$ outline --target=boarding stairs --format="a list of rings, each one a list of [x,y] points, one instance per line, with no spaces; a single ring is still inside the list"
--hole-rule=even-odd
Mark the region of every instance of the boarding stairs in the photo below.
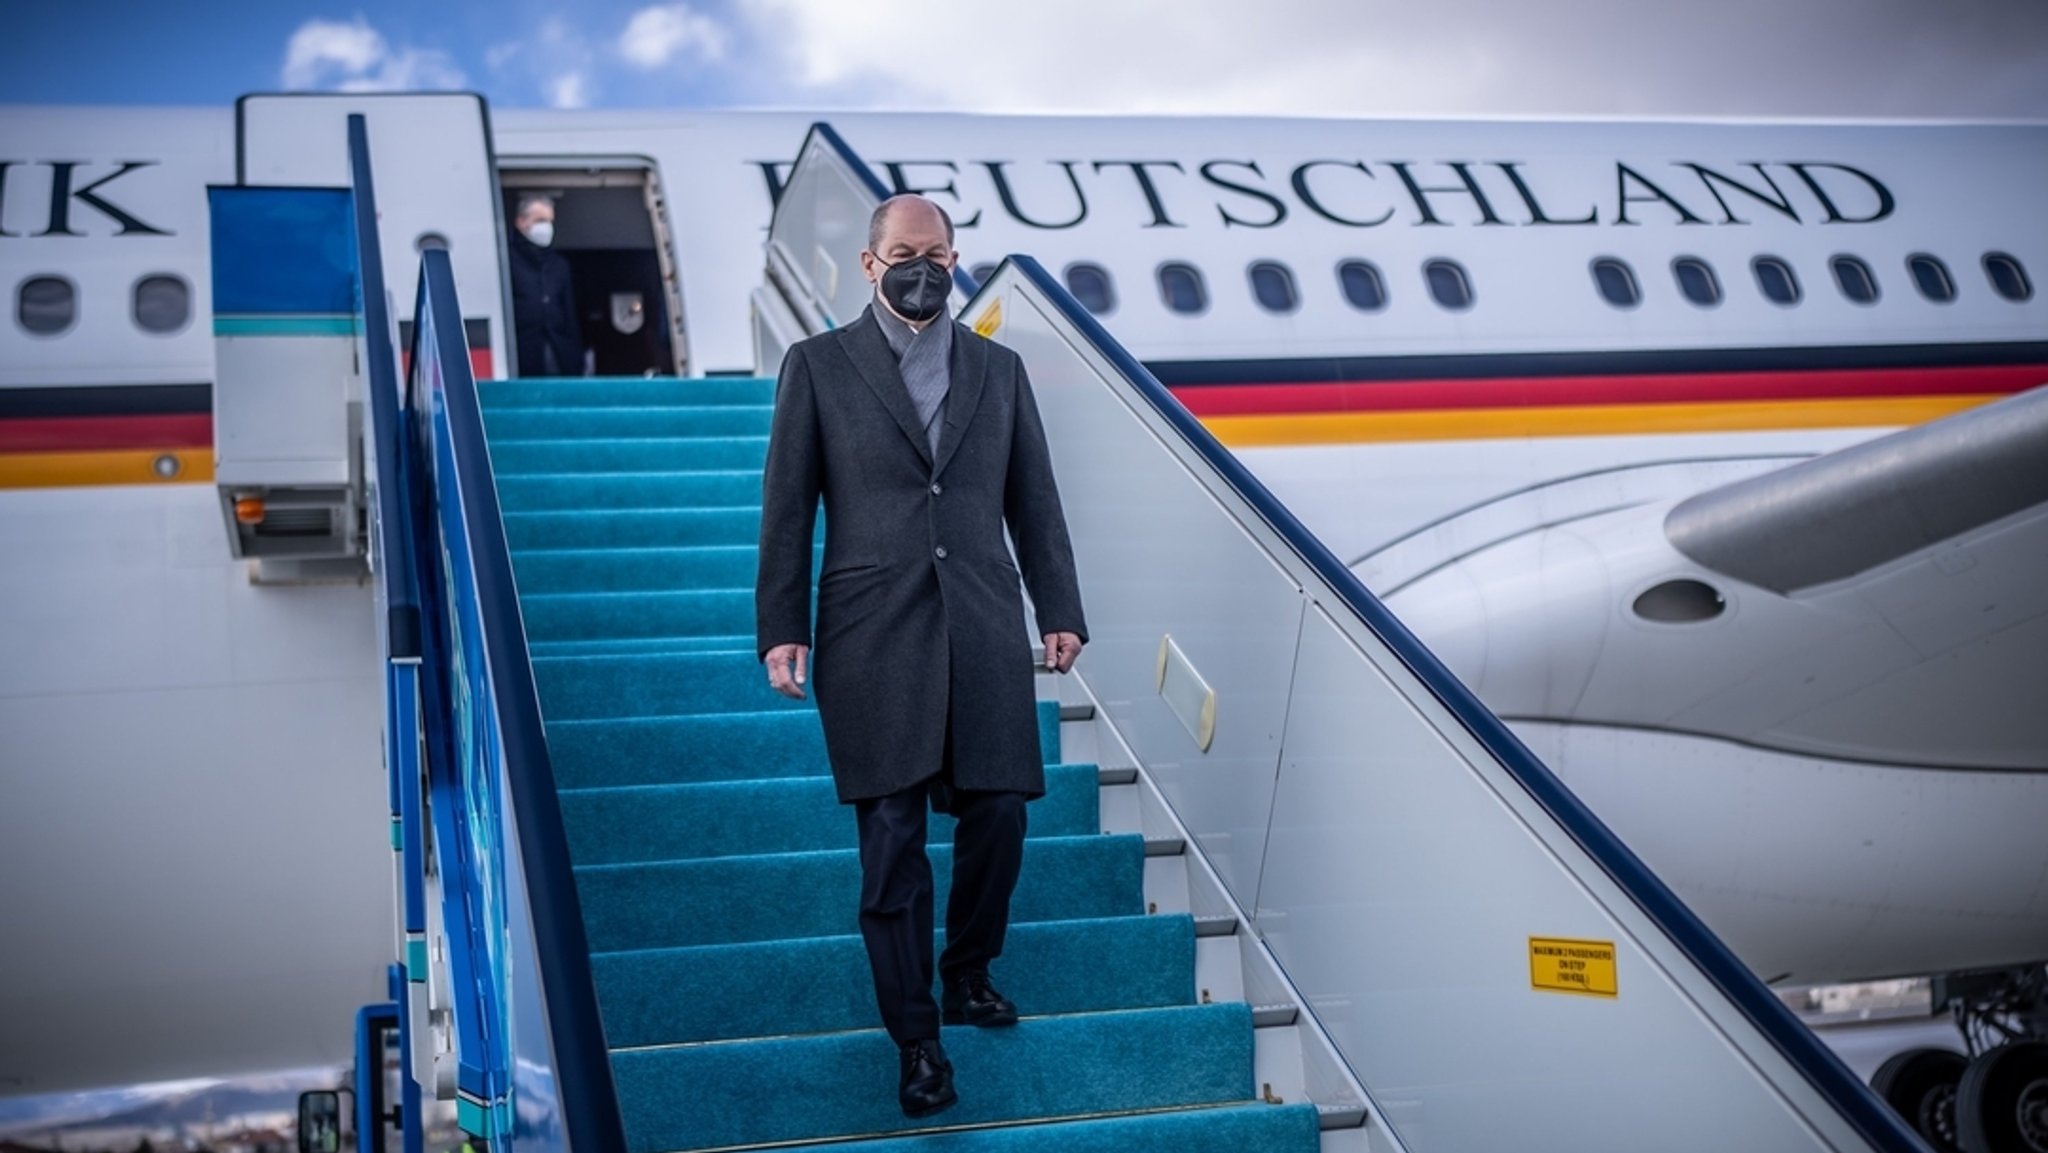
[[[614,1153],[836,1145],[871,1150],[1798,1150],[1920,1147],[1778,1001],[1033,260],[1012,257],[984,285],[961,284],[962,319],[1025,357],[1053,449],[1095,636],[1073,676],[1037,678],[1050,793],[1035,805],[1009,947],[992,974],[1026,1016],[1013,1030],[946,1029],[961,1101],[915,1123],[895,1105],[896,1051],[878,1028],[855,913],[859,880],[850,815],[835,803],[814,707],[773,695],[753,650],[751,590],[772,382],[764,378],[475,381],[449,254],[424,251],[407,348],[399,349],[382,271],[366,120],[349,125],[374,493],[372,522],[387,682],[407,1117],[424,1097],[453,1098],[474,1142],[517,1149]],[[809,277],[813,250],[857,236],[882,189],[843,141],[819,125],[791,173],[755,315],[763,359],[852,315]],[[1536,979],[1539,941],[1604,948],[1613,970],[1577,993]],[[950,852],[941,818],[932,853],[943,903]]]

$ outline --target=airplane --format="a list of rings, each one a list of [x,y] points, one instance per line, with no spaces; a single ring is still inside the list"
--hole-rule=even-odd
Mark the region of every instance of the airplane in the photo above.
[[[1087,118],[848,113],[831,117],[891,190],[929,195],[952,214],[972,277],[1013,251],[1033,254],[1468,682],[1767,982],[1801,984],[1932,973],[1974,1031],[1996,1020],[2038,1038],[2048,933],[2048,656],[2048,510],[2043,448],[2048,242],[2030,198],[2048,177],[2048,124]],[[758,305],[765,227],[811,117],[797,112],[548,111],[405,105],[415,97],[249,97],[231,109],[10,107],[0,123],[0,584],[9,656],[0,678],[0,920],[14,945],[0,961],[11,1030],[0,1050],[0,1094],[342,1059],[337,1016],[379,996],[392,914],[383,849],[359,831],[383,819],[370,592],[354,569],[243,563],[230,544],[250,541],[211,483],[234,430],[217,422],[207,186],[278,183],[251,139],[277,143],[273,110],[293,99],[386,110],[378,170],[433,161],[438,128],[482,139],[485,169],[456,164],[382,207],[390,284],[411,284],[422,249],[449,250],[479,375],[508,375],[503,224],[520,194],[550,193],[584,308],[591,372],[699,377],[774,371]],[[346,185],[346,166],[335,156],[316,184]]]

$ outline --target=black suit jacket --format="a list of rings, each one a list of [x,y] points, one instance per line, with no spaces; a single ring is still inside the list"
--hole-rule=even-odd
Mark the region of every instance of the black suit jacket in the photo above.
[[[792,346],[782,366],[764,481],[757,594],[757,642],[761,653],[784,642],[812,644],[812,681],[841,800],[884,796],[938,772],[950,726],[956,787],[1043,793],[1044,780],[1020,582],[1029,589],[1041,630],[1086,633],[1072,551],[1040,419],[1023,364],[1014,352],[955,324],[949,393],[936,453],[930,449],[892,352],[871,313],[854,323]],[[817,588],[815,633],[811,619],[814,519],[821,497],[825,515],[825,553]]]

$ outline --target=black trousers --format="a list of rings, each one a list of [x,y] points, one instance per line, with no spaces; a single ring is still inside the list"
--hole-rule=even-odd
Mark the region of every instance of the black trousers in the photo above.
[[[982,969],[1001,954],[1008,924],[1010,900],[1019,876],[1027,823],[1025,794],[1014,792],[983,792],[952,789],[944,773],[884,797],[855,802],[863,880],[859,921],[873,973],[878,1006],[885,1029],[897,1044],[940,1036],[940,1011],[933,994],[934,900],[933,870],[926,852],[928,813],[933,805],[957,817],[952,883],[946,915],[946,946],[937,968],[946,981]]]

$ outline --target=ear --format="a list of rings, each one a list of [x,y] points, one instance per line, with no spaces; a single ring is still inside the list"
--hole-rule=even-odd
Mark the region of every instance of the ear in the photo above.
[[[949,249],[947,257],[944,266],[948,271],[953,270],[957,265],[959,257],[959,253],[955,250]]]
[[[861,267],[866,280],[871,283],[878,283],[880,265],[872,251],[864,250],[860,254]]]

